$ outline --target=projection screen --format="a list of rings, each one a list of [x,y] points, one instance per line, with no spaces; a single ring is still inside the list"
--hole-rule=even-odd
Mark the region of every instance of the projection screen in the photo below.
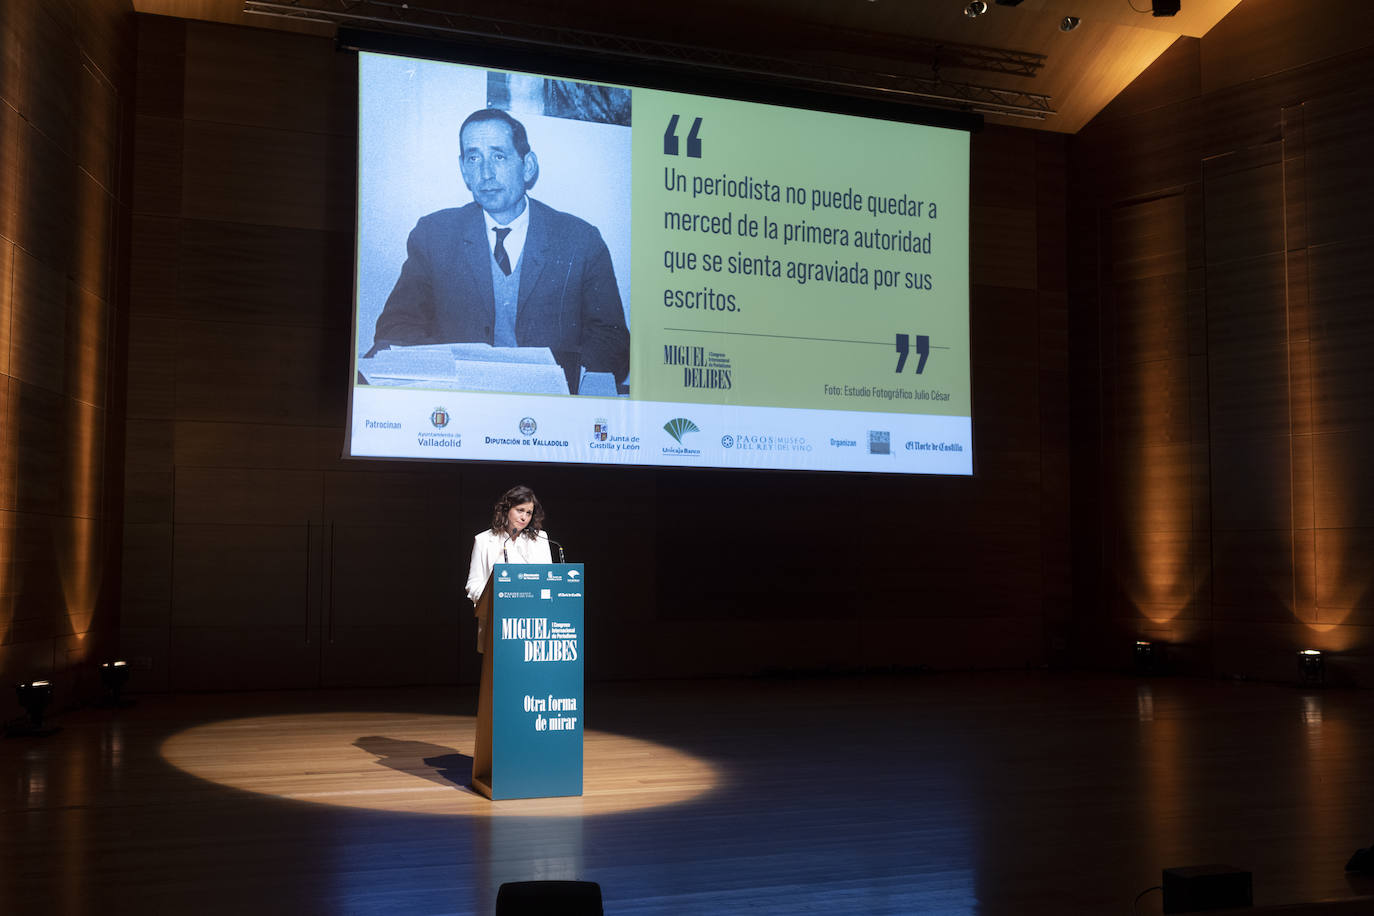
[[[361,51],[354,333],[346,454],[351,457],[968,475],[973,473],[969,337],[969,135],[962,130]]]

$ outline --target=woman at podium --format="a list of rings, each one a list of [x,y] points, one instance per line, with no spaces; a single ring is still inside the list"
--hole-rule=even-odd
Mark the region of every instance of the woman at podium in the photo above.
[[[494,565],[498,563],[531,563],[548,564],[553,562],[547,533],[542,530],[544,511],[534,491],[527,486],[519,485],[508,490],[495,504],[490,528],[475,534],[466,589],[469,599],[476,605],[491,574]],[[485,620],[479,617],[479,647],[483,645],[482,640]]]

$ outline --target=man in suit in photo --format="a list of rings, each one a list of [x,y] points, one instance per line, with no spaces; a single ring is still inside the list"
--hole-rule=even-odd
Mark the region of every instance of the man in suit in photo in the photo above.
[[[475,201],[465,206],[441,210],[422,217],[408,236],[406,261],[376,323],[374,351],[396,345],[484,342],[498,347],[548,347],[565,373],[571,393],[577,394],[580,370],[611,373],[622,384],[628,372],[629,335],[609,251],[595,226],[534,200],[526,194],[538,178],[539,166],[522,124],[503,110],[484,108],[468,116],[459,130],[462,176]]]

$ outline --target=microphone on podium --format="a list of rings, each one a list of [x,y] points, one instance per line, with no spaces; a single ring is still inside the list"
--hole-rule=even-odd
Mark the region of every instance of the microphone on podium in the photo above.
[[[564,554],[563,546],[559,542],[555,541],[551,538],[548,538],[550,544],[557,547],[559,556],[558,563],[565,563]]]

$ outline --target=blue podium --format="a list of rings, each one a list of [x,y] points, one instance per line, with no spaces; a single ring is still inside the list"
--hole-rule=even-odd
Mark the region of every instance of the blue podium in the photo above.
[[[473,789],[494,800],[582,795],[583,789],[583,564],[496,564],[476,607],[477,618],[485,621],[481,637],[483,656],[472,778]]]

